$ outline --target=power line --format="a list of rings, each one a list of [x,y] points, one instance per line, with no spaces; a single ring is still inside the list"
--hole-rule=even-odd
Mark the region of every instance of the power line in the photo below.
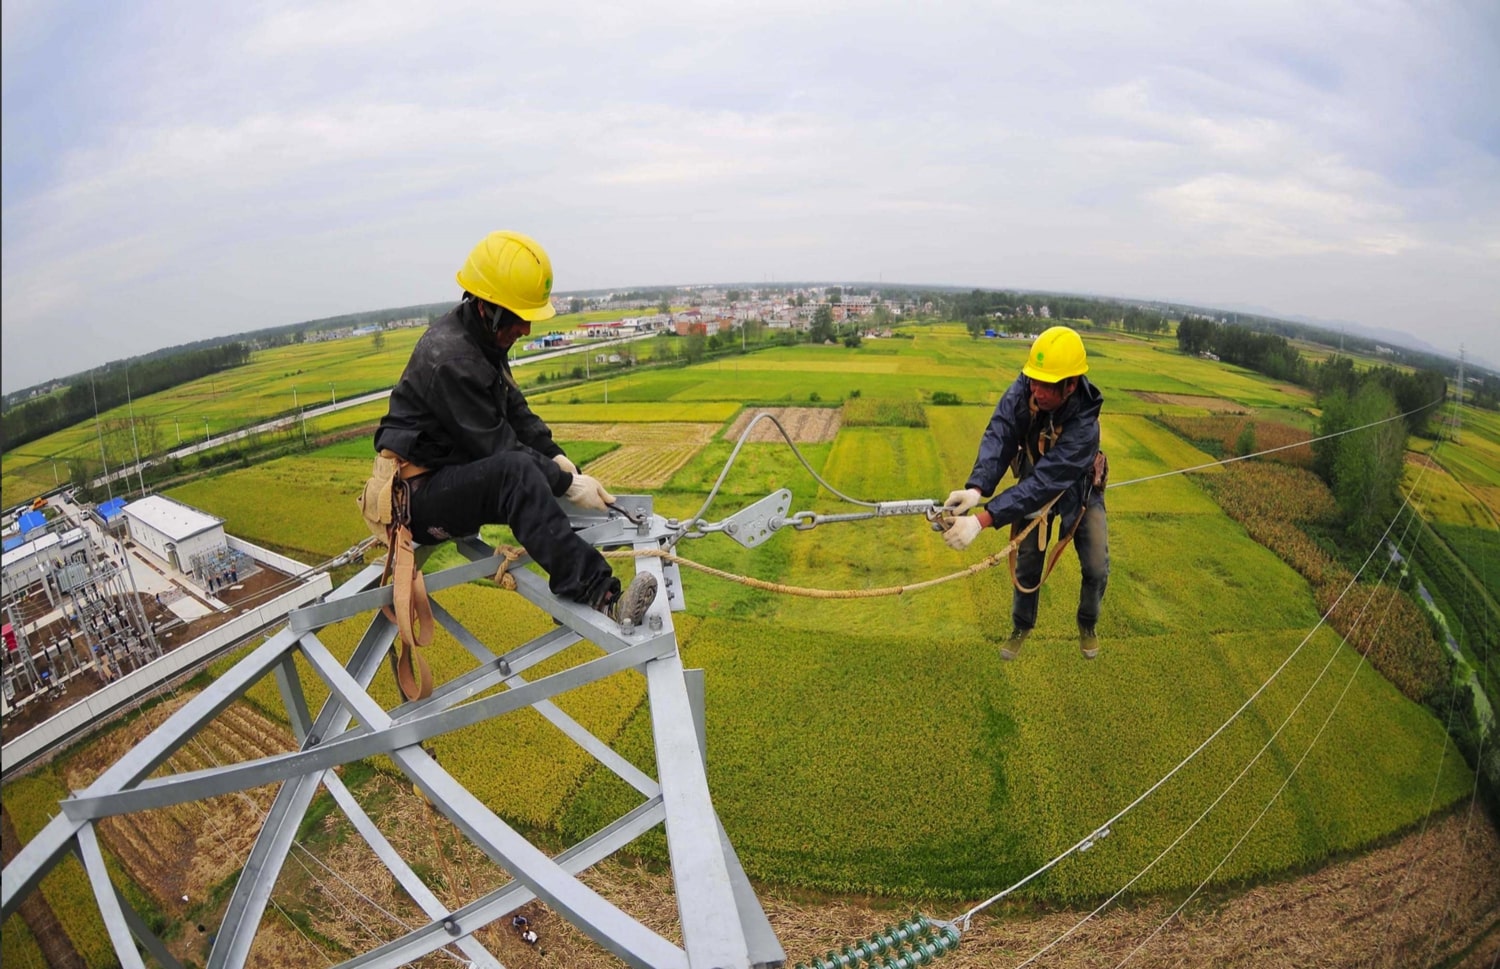
[[[1297,442],[1266,449],[1254,453],[1217,460],[1185,468],[1178,469],[1119,482],[1111,482],[1108,487],[1112,489],[1125,486],[1229,464],[1294,448],[1306,446],[1401,419],[1436,405],[1442,401],[1439,400],[1410,410],[1406,412],[1362,425]]]
[[[1366,655],[1357,651],[1358,658],[1342,691],[1296,764],[1288,772],[1282,783],[1267,801],[1261,811],[1215,866],[1183,901],[1139,944],[1117,965],[1116,969],[1124,965],[1164,929],[1204,888],[1255,829],[1284,791],[1316,745],[1342,703],[1366,659]],[[1339,654],[1339,648],[1348,642],[1347,637],[1341,637],[1340,644],[1330,651],[1328,659],[1319,673],[1273,734],[1223,793],[1160,855],[1148,866],[1147,870],[1174,848],[1228,793],[1276,740],[1322,680]],[[1364,615],[1373,600],[1373,596],[1365,600],[1350,632],[1364,620]],[[1376,583],[1377,589],[1383,584],[1394,562],[1394,558],[1388,558],[1380,578]],[[1376,626],[1377,633],[1388,617],[1394,598],[1390,598]],[[1415,516],[1414,510],[1409,514],[1402,536],[1403,540]],[[1133,879],[1108,901],[1112,901],[1136,880]],[[1397,517],[1409,508],[1405,506],[1397,512]]]
[[[1093,845],[1095,841],[1108,835],[1112,826],[1154,793],[1201,753],[1262,695],[1298,655],[1354,586],[1401,516],[1399,509],[1370,552],[1337,597],[1299,644],[1242,705],[1180,762],[1126,806],[1086,836],[1027,876],[952,920],[966,929],[974,915],[1017,890],[1071,855]]]

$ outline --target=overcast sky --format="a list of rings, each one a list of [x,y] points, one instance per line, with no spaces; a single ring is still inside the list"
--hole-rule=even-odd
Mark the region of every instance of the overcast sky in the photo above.
[[[712,281],[866,280],[1074,291],[1241,307],[1390,328],[1500,362],[1500,2],[1467,2],[1067,2],[570,2],[129,2],[3,1],[3,388],[8,391],[168,344],[342,313],[457,298],[453,275],[472,245],[493,228],[519,228],[551,251],[558,290]]]

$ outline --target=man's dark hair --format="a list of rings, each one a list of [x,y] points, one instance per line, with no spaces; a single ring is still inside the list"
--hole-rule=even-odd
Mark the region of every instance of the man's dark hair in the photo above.
[[[502,306],[490,303],[466,291],[463,295],[462,304],[467,312],[474,314],[475,318],[483,320],[479,310],[481,306],[488,307],[492,310],[487,321],[484,321],[486,328],[492,333],[498,332],[501,327],[522,324],[527,322],[517,314]]]

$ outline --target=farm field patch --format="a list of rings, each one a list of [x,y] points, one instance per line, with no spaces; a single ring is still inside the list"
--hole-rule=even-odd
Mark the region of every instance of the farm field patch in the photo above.
[[[1176,353],[1168,342],[1088,334],[1093,376],[1107,395],[1102,443],[1110,458],[1111,583],[1099,626],[1104,653],[1092,664],[1078,656],[1075,616],[1080,572],[1070,550],[1041,592],[1040,623],[1017,663],[1000,662],[997,647],[1010,628],[1011,584],[1003,563],[976,576],[896,597],[830,600],[780,596],[684,570],[688,611],[674,615],[686,663],[708,669],[709,772],[717,807],[751,877],[796,888],[958,900],[993,893],[1080,839],[1170,769],[1240,706],[1318,624],[1319,610],[1307,583],[1220,511],[1198,482],[1220,470],[1127,483],[1213,460],[1135,408],[1157,408],[1126,391],[1188,395],[1195,402],[1158,405],[1206,415],[1219,393],[1243,406],[1295,411],[1308,399],[1254,375]],[[1071,859],[1026,890],[1045,902],[1092,899],[1113,891],[1189,825],[1264,744],[1268,752],[1209,819],[1139,884],[1137,891],[1180,891],[1202,879],[1269,803],[1266,818],[1216,877],[1219,884],[1289,873],[1378,841],[1468,794],[1473,781],[1432,716],[1403,698],[1334,636],[1322,630],[1232,728],[1086,856]],[[932,327],[870,347],[781,348],[742,358],[610,379],[607,405],[600,383],[532,395],[535,410],[606,485],[650,488],[660,514],[686,517],[700,508],[756,403],[835,402],[853,393],[922,405],[936,388],[961,394],[964,406],[923,406],[927,427],[827,427],[798,448],[834,489],[862,502],[942,497],[965,482],[994,402],[1015,377],[1025,343],[972,339],[959,327]],[[754,550],[717,535],[682,541],[677,552],[719,568],[791,585],[828,589],[882,589],[958,572],[1003,547],[1005,535],[986,531],[966,553],[951,551],[920,515],[784,529]],[[505,819],[582,834],[639,799],[622,781],[594,767],[538,715],[509,717],[438,740],[438,757]],[[227,520],[230,532],[321,560],[365,536],[352,496],[369,469],[368,440],[196,481],[172,494]],[[792,511],[867,511],[820,487],[771,428],[771,442],[746,444],[705,517],[713,522],[783,486],[793,491]],[[648,770],[652,735],[641,677],[630,673],[570,694],[559,705]],[[553,626],[519,598],[480,582],[435,597],[498,652]],[[445,631],[426,653],[440,681],[475,664]],[[354,620],[319,634],[336,656],[347,658],[365,624]],[[1274,795],[1337,702],[1337,713],[1282,796]],[[263,681],[249,697],[262,710],[280,708],[274,680]],[[314,709],[327,691],[304,665],[302,680]],[[593,655],[580,645],[529,676]],[[398,702],[384,670],[375,685],[382,704]],[[1309,698],[1278,738],[1272,736],[1305,691]],[[659,830],[641,841],[645,853],[662,850]],[[664,462],[658,469],[638,466],[647,451]],[[839,407],[804,409],[837,420]]]
[[[1439,463],[1426,455],[1408,451],[1401,488],[1416,505],[1424,518],[1430,522],[1478,528],[1496,528],[1496,519],[1489,507],[1479,500]]]
[[[1185,394],[1169,394],[1135,391],[1134,396],[1149,403],[1163,403],[1203,409],[1213,413],[1244,414],[1249,412],[1247,408],[1237,402],[1222,398]]]
[[[838,408],[789,408],[759,407],[745,409],[723,433],[724,440],[738,441],[751,421],[764,412],[774,418],[794,443],[828,443],[838,435],[842,414]],[[751,433],[747,443],[779,442],[786,440],[771,420],[762,420]]]
[[[701,446],[711,440],[720,429],[718,423],[687,423],[662,421],[653,423],[606,424],[598,423],[549,423],[556,441],[591,441],[610,442],[625,445],[658,446]]]
[[[242,865],[275,794],[273,785],[236,794],[109,818],[100,824],[101,835],[134,881],[149,893],[159,908],[173,907],[181,895],[202,899]],[[151,776],[156,777],[210,768],[297,749],[287,726],[272,722],[246,704],[231,705]],[[191,697],[184,692],[150,709],[144,716],[112,731],[60,766],[59,774],[70,789],[82,790]]]
[[[532,407],[551,427],[574,424],[587,424],[722,423],[737,412],[741,405],[736,402],[719,402],[676,405],[663,403],[600,403],[574,404],[562,403],[554,398],[538,395],[528,399]],[[545,397],[539,403],[537,396]]]

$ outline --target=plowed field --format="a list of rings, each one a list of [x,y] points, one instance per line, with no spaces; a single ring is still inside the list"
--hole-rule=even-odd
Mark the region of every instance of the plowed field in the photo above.
[[[757,414],[768,413],[775,417],[795,443],[823,443],[832,441],[840,430],[842,413],[838,408],[789,408],[760,408],[743,410],[724,435],[727,440],[737,440],[744,429]],[[776,442],[784,439],[771,421],[762,421],[755,429],[750,438],[750,442]]]

